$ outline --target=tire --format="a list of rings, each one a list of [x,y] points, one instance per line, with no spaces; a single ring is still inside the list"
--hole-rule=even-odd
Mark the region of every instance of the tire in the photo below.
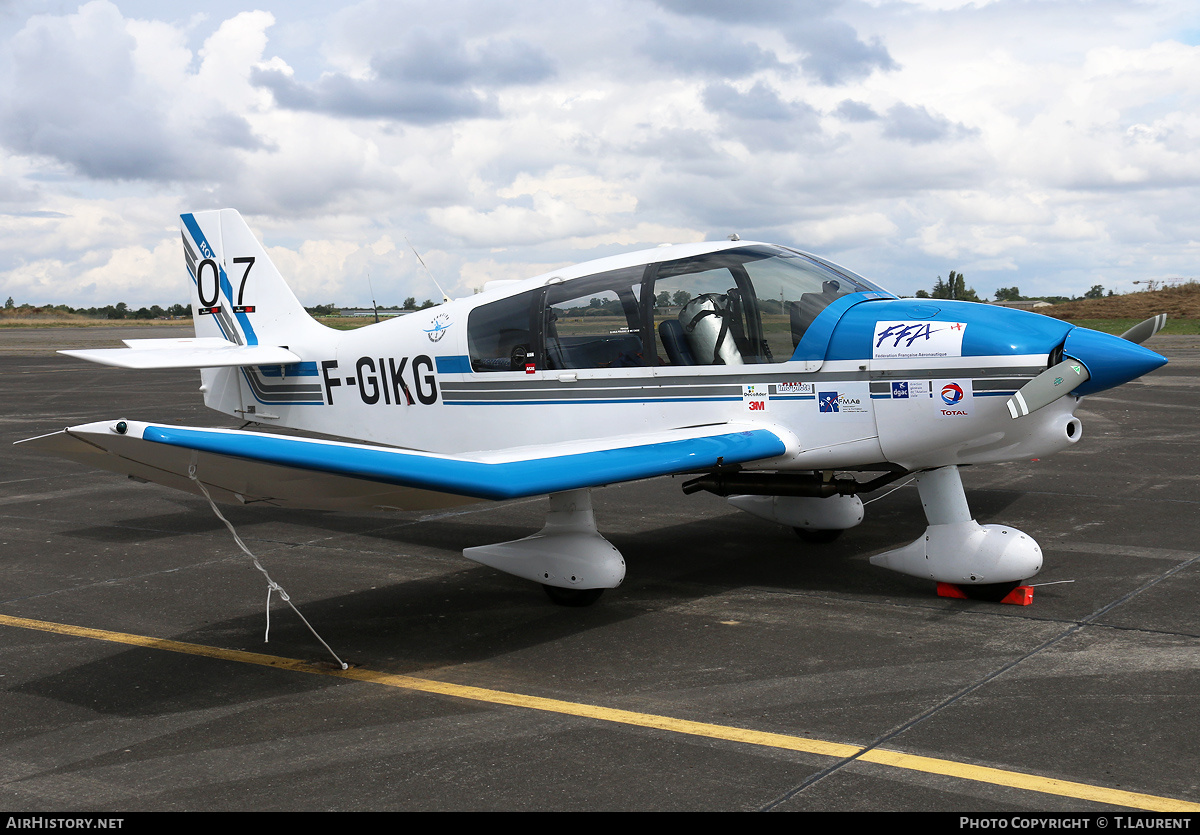
[[[831,543],[840,537],[844,531],[840,529],[809,529],[797,527],[793,529],[798,536],[804,541],[811,544],[826,544]]]
[[[551,601],[558,605],[570,607],[585,607],[594,604],[602,595],[605,590],[604,588],[583,589],[574,589],[552,586],[543,584],[542,588]]]

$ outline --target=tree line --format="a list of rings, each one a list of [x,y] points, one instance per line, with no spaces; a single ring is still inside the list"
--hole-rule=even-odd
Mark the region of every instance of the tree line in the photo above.
[[[189,317],[192,313],[188,305],[176,304],[165,308],[157,305],[132,309],[124,302],[102,307],[75,308],[65,304],[37,306],[26,303],[18,305],[10,295],[3,306],[5,310],[17,315],[69,314],[102,319],[157,319]]]
[[[75,308],[65,305],[34,306],[27,303],[18,306],[10,295],[4,305],[5,310],[21,315],[70,314],[102,319],[119,320],[125,319],[140,320],[191,317],[189,305],[175,304],[165,308],[157,305],[132,309],[124,302],[102,307]],[[915,298],[944,299],[982,302],[973,288],[966,286],[964,274],[951,270],[946,281],[939,274],[931,291],[917,290]],[[994,293],[995,301],[1045,301],[1054,304],[1075,300],[1100,298],[1116,294],[1111,290],[1106,291],[1102,285],[1095,285],[1081,297],[1055,296],[1027,297],[1021,294],[1018,286],[997,288]],[[428,309],[435,306],[435,302],[428,298],[418,305],[414,297],[407,297],[402,305],[378,306],[381,311],[411,311]],[[684,305],[691,297],[687,291],[679,290],[672,297],[664,290],[655,299],[657,306]],[[337,316],[342,308],[331,303],[304,307],[311,316]],[[621,313],[618,302],[592,298],[590,306],[598,309],[591,312]]]
[[[917,290],[916,298],[946,299],[982,302],[973,288],[966,286],[963,274],[955,271],[950,271],[948,280],[944,280],[939,275],[931,291]],[[1103,298],[1106,294],[1105,288],[1097,283],[1081,297],[1053,296],[1026,297],[1021,294],[1018,286],[997,288],[994,294],[995,301],[1044,301],[1055,304],[1082,299]],[[1115,296],[1114,291],[1108,289],[1107,296]]]
[[[165,308],[157,305],[132,309],[124,302],[102,307],[72,307],[66,304],[37,306],[26,303],[18,305],[10,295],[3,306],[5,310],[16,316],[27,315],[67,314],[99,319],[118,320],[142,320],[176,318],[190,318],[192,313],[189,305],[175,304]],[[418,305],[414,297],[408,297],[403,304],[388,307],[380,306],[379,310],[421,310],[436,306],[430,298]],[[304,307],[311,316],[337,316],[340,312],[340,306],[333,304]]]

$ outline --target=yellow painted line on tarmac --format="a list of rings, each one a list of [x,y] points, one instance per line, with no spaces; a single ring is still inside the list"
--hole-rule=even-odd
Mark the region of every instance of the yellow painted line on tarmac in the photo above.
[[[849,757],[875,764],[1100,803],[1159,812],[1200,812],[1200,803],[1114,789],[1017,772],[907,754],[885,749],[872,749],[821,740],[687,720],[400,675],[383,673],[362,668],[343,670],[294,659],[4,615],[0,614],[0,625],[104,641],[357,681],[493,704],[505,705],[727,741],[801,752],[844,759]]]

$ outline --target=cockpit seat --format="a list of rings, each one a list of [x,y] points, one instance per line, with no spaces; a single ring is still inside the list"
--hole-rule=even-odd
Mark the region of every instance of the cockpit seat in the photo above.
[[[822,293],[805,293],[801,295],[799,303],[791,302],[787,304],[794,347],[798,345],[807,329],[821,312],[840,296],[840,284],[835,280],[828,280],[823,283]]]
[[[680,310],[679,318],[692,355],[699,361],[695,364],[712,365],[743,365],[744,361],[737,345],[733,326],[737,316],[731,309],[731,300],[727,294],[706,293],[693,298]]]
[[[683,327],[679,321],[674,319],[669,319],[660,323],[658,331],[663,345],[671,365],[682,366],[692,366],[697,364],[691,352]]]

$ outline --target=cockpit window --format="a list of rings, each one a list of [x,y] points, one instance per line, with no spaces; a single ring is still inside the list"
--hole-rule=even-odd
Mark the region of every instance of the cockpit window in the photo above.
[[[549,280],[543,287],[477,307],[469,316],[468,337],[472,369],[477,372],[636,367],[650,365],[735,365],[789,361],[808,327],[826,307],[842,295],[879,289],[861,277],[818,259],[779,247],[752,245],[687,258],[626,268],[563,281]]]
[[[551,369],[603,368],[646,366],[642,337],[640,298],[644,265],[568,281],[548,287],[545,304],[544,337],[544,367]]]
[[[541,289],[523,293],[478,307],[471,311],[468,324],[468,341],[472,370],[479,372],[525,371],[527,363],[533,360],[537,331],[537,305],[542,295]]]

